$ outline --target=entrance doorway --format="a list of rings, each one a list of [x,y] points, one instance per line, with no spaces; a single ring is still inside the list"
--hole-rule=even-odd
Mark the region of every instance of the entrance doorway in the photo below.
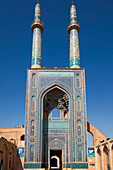
[[[53,170],[61,170],[62,168],[62,150],[50,150],[50,169]]]

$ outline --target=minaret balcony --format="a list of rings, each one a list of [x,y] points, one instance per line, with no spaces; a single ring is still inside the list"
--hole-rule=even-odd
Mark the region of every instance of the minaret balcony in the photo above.
[[[41,31],[42,34],[44,31],[44,27],[42,22],[40,21],[41,22],[35,21],[34,21],[31,26],[32,33],[35,28],[39,28]]]
[[[80,30],[80,25],[76,23],[71,23],[68,27],[68,34],[70,34],[70,32],[72,29],[76,29],[78,32],[79,34]]]

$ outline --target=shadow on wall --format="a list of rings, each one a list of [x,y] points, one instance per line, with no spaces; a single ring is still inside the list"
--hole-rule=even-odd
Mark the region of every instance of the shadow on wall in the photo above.
[[[6,140],[8,139],[6,139],[2,137],[1,139],[0,137],[0,170],[23,170],[23,169],[20,157],[18,157],[17,152],[17,146],[15,144],[8,141]]]
[[[24,169],[22,165],[22,163],[20,157],[17,157],[16,167],[17,168],[13,170],[23,170]]]

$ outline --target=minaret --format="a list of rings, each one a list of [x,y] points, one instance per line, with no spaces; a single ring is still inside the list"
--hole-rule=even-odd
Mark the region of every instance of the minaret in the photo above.
[[[70,68],[80,68],[80,60],[79,45],[78,34],[80,31],[80,27],[77,23],[76,6],[75,8],[74,3],[72,3],[72,5],[70,9],[70,24],[68,28],[68,32],[70,35]]]
[[[31,29],[33,33],[33,38],[32,53],[32,57],[31,68],[42,68],[42,44],[41,35],[44,31],[44,28],[42,23],[41,22],[41,9],[38,1],[35,7],[35,17],[33,23],[31,27]]]

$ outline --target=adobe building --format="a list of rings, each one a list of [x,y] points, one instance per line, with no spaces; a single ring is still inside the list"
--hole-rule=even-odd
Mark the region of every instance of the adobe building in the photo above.
[[[16,128],[6,128],[0,129],[0,135],[2,143],[0,150],[0,168],[4,170],[19,170],[26,169],[24,170],[53,169],[53,170],[57,169],[62,170],[60,169],[93,170],[108,170],[113,169],[113,139],[109,139],[102,133],[97,129],[89,123],[87,122],[86,103],[85,69],[80,67],[80,61],[79,44],[78,35],[80,31],[80,27],[77,23],[76,7],[72,4],[70,11],[70,24],[68,28],[68,32],[70,36],[70,68],[42,68],[42,43],[41,36],[44,31],[43,23],[42,25],[41,20],[41,9],[38,1],[35,7],[35,16],[34,21],[31,27],[33,34],[32,59],[31,68],[28,68],[27,73],[26,100],[25,127],[21,126]],[[93,146],[88,146],[87,132],[91,133],[93,137]],[[11,158],[9,155],[10,152],[13,156]],[[7,159],[2,155],[7,155]],[[11,147],[14,150],[10,150]],[[7,141],[4,139],[5,137]]]
[[[22,170],[23,168],[24,156],[25,134],[25,129],[22,125],[15,128],[0,128],[0,170]]]

